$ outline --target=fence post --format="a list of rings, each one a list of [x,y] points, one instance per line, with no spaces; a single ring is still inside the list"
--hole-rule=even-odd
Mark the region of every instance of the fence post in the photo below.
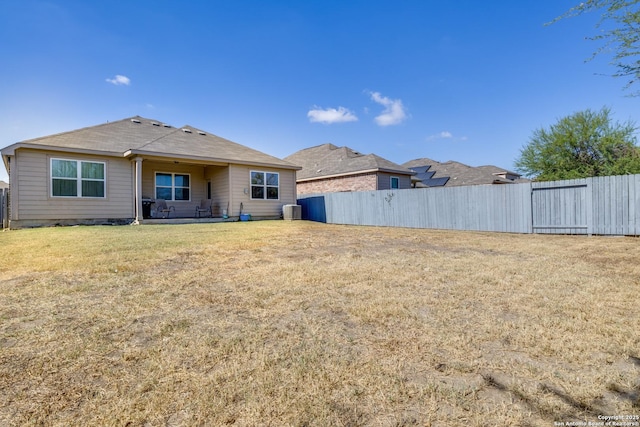
[[[8,222],[7,218],[6,218],[8,213],[7,206],[7,202],[6,204],[7,198],[6,189],[1,188],[3,189],[0,189],[0,224],[1,224],[0,228],[4,229],[7,228]]]
[[[592,236],[594,228],[593,201],[594,181],[596,178],[592,177],[586,179],[587,188],[585,200],[587,233],[588,236]]]

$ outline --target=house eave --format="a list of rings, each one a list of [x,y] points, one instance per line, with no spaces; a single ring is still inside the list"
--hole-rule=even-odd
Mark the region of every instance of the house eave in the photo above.
[[[15,155],[15,149],[21,144],[19,143],[15,143],[6,147],[1,150],[0,151],[3,157],[6,156],[11,156]]]
[[[392,169],[378,168],[378,171],[381,172],[390,173],[399,175],[412,176],[416,175],[416,172],[410,171],[406,172]]]
[[[296,182],[305,182],[323,179],[329,179],[343,177],[351,176],[381,172],[408,176],[412,176],[416,173],[407,173],[407,172],[381,168],[373,168],[375,169],[360,170],[354,171],[335,174],[314,176],[315,177],[302,178],[298,178]]]
[[[50,151],[80,154],[85,154],[101,156],[116,157],[122,157],[124,153],[118,152],[86,149],[73,147],[65,147],[24,143],[17,143],[2,149],[2,156],[15,155],[16,150],[21,149],[30,149],[46,151]]]
[[[142,156],[143,158],[164,161],[179,161],[197,164],[210,165],[226,165],[233,164],[251,166],[266,167],[276,169],[300,170],[301,167],[293,165],[286,165],[274,163],[249,161],[237,159],[220,158],[201,156],[193,156],[177,154],[161,153],[151,151],[139,150],[129,150],[124,153],[124,157],[131,158],[138,156]]]
[[[282,169],[293,170],[297,171],[302,169],[302,167],[294,165],[286,165],[271,163],[259,162],[239,161],[233,160],[229,160],[228,163],[233,164],[243,165],[250,166],[259,166],[273,168]]]

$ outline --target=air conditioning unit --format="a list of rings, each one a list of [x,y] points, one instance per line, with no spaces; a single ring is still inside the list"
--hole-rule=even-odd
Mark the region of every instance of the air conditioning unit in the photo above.
[[[301,206],[299,205],[289,204],[283,206],[283,219],[286,220],[300,220],[301,218]]]

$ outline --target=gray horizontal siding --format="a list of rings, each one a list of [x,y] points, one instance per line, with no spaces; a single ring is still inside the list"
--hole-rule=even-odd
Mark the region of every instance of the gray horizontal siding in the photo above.
[[[391,177],[395,177],[398,178],[399,189],[407,189],[411,188],[411,176],[398,174],[378,172],[377,177],[377,190],[386,190],[391,189]]]
[[[130,218],[134,216],[133,211],[132,168],[129,160],[116,158],[93,156],[87,155],[83,156],[27,149],[21,149],[16,154],[16,159],[19,164],[14,183],[11,188],[12,196],[16,203],[13,214],[13,219],[20,220],[65,219],[118,218]],[[50,174],[49,170],[51,157],[106,162],[106,198],[63,198],[50,196]]]
[[[251,167],[239,165],[230,165],[230,185],[232,196],[229,215],[238,215],[242,204],[242,212],[246,214],[250,214],[254,217],[279,217],[282,213],[282,206],[288,204],[295,204],[296,198],[296,192],[295,171],[280,169],[257,167]],[[278,172],[279,176],[279,196],[278,200],[261,200],[251,199],[251,190],[250,171]]]

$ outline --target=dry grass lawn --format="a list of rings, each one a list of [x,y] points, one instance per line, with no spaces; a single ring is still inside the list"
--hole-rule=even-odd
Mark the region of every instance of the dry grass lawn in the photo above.
[[[544,236],[340,226],[303,222],[266,221],[242,223],[53,228],[0,232],[0,425],[202,426],[392,426],[415,425],[450,426],[550,426],[573,421],[596,422],[599,416],[640,416],[640,241],[635,238]]]

